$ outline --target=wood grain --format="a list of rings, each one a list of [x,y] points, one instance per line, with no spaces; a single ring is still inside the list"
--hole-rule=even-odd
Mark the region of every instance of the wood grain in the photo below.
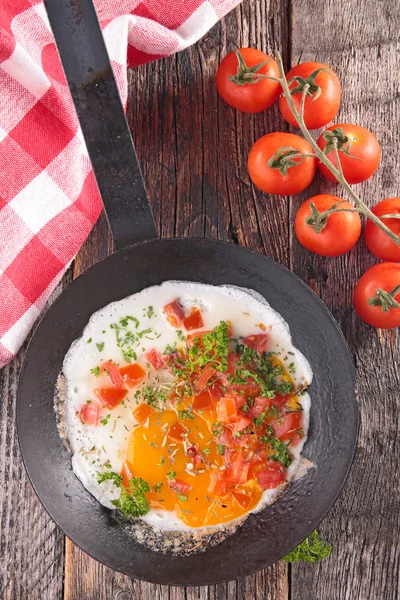
[[[400,5],[394,0],[350,0],[346,4],[330,0],[246,0],[192,48],[172,57],[137,68],[129,73],[130,93],[127,113],[149,193],[158,231],[162,237],[185,236],[211,237],[248,246],[267,255],[298,273],[331,308],[348,340],[358,368],[362,425],[357,459],[345,489],[319,530],[335,545],[332,557],[319,565],[287,565],[282,562],[244,579],[214,586],[186,588],[158,586],[131,579],[97,563],[62,536],[42,508],[26,478],[19,453],[14,425],[16,386],[24,348],[10,366],[0,371],[0,600],[310,600],[399,600],[399,467],[395,443],[399,430],[396,406],[400,385],[398,332],[377,332],[362,324],[351,308],[352,289],[357,278],[373,261],[361,241],[349,255],[331,260],[316,258],[301,248],[292,233],[291,222],[302,199],[323,190],[337,191],[334,185],[317,178],[302,198],[266,197],[250,184],[246,165],[248,150],[256,139],[268,131],[288,129],[275,107],[257,116],[237,113],[218,98],[213,77],[220,59],[235,46],[251,45],[270,52],[279,47],[287,64],[307,60],[323,60],[336,70],[344,85],[343,106],[339,118],[365,125],[377,133],[383,148],[383,164],[372,181],[357,187],[370,205],[379,199],[400,194],[396,174],[396,140],[400,119],[398,80]],[[104,216],[101,217],[56,293],[75,277],[112,251],[112,242]]]

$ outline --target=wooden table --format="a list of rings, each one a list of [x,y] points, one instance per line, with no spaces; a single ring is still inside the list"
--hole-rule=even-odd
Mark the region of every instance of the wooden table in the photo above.
[[[51,521],[34,494],[22,465],[14,424],[16,388],[24,351],[0,374],[0,513],[1,517],[0,560],[0,600],[399,600],[399,464],[396,437],[399,433],[398,402],[400,398],[399,332],[373,330],[360,321],[352,308],[352,292],[356,280],[374,261],[361,240],[350,254],[330,260],[311,255],[300,246],[293,233],[292,221],[301,201],[321,191],[337,192],[336,186],[318,178],[300,198],[269,197],[251,186],[246,167],[247,154],[253,142],[266,132],[288,129],[275,107],[254,117],[236,112],[219,100],[215,87],[215,72],[220,59],[235,46],[254,46],[270,52],[281,48],[287,66],[310,59],[328,63],[338,74],[344,87],[340,121],[357,123],[373,129],[383,146],[382,166],[372,180],[357,187],[370,206],[380,199],[400,194],[397,171],[400,115],[398,81],[400,4],[397,0],[247,0],[187,51],[131,71],[128,115],[160,236],[206,236],[248,246],[290,268],[309,284],[333,312],[349,343],[358,371],[358,387],[362,418],[357,457],[344,491],[319,530],[333,545],[332,557],[318,565],[279,563],[244,579],[206,588],[169,588],[129,579],[97,563],[73,545]],[[113,244],[102,216],[52,299],[76,276],[110,252]]]

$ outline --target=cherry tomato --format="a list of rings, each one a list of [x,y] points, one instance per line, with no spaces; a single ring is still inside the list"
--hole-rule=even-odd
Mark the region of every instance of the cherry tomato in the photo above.
[[[377,257],[386,261],[400,262],[400,247],[393,242],[384,232],[371,221],[367,220],[365,231],[365,237],[366,243],[370,251]],[[388,226],[396,235],[400,236],[400,218],[382,219],[383,215],[391,214],[400,215],[400,198],[391,198],[380,201],[371,211],[383,220],[384,224]]]
[[[321,194],[308,199],[300,207],[296,215],[294,227],[297,237],[302,245],[309,250],[317,254],[324,256],[337,256],[343,254],[351,249],[356,243],[359,238],[361,231],[361,220],[358,213],[346,212],[337,212],[332,214],[327,217],[326,224],[318,234],[315,228],[307,223],[307,219],[313,217],[310,205],[312,202],[319,212],[323,212],[328,210],[339,201],[340,205],[336,208],[354,209],[350,203],[330,194]]]
[[[258,50],[250,48],[241,48],[239,51],[241,59],[233,51],[224,58],[219,66],[216,77],[216,87],[221,97],[231,106],[244,112],[255,113],[265,110],[277,100],[281,89],[280,84],[270,79],[256,77],[260,75],[268,75],[276,78],[280,76],[278,65],[270,56]],[[265,61],[269,61],[255,71],[250,79],[245,78],[251,74],[251,69]]]
[[[367,270],[359,280],[354,291],[354,305],[358,313],[363,320],[374,327],[388,329],[396,328],[400,326],[400,265],[392,262],[378,264]]]
[[[330,127],[320,135],[317,144],[324,152],[328,143],[329,145],[327,156],[336,168],[337,163],[332,144],[332,139],[337,138],[340,161],[345,179],[351,184],[360,183],[370,178],[378,168],[380,161],[381,152],[379,143],[376,137],[368,130],[360,126],[351,124],[338,124]],[[331,181],[336,181],[335,177],[323,163],[319,162],[318,167],[323,175]]]
[[[310,87],[309,92],[305,98],[304,111],[304,120],[308,129],[316,129],[327,125],[336,115],[339,109],[341,98],[341,86],[337,75],[327,66],[323,64],[315,62],[305,62],[296,66],[289,71],[286,76],[287,81],[293,80],[289,86],[290,90],[298,89],[298,92],[292,94],[293,102],[299,112],[302,98],[302,90],[307,82]],[[299,126],[288,105],[286,98],[282,95],[279,99],[279,108],[285,120],[296,127]]]
[[[295,150],[299,154],[314,154],[311,147],[306,140],[296,135],[282,132],[268,133],[257,140],[250,150],[248,161],[248,168],[250,177],[255,185],[263,191],[271,194],[294,195],[299,193],[309,186],[316,173],[316,158],[308,156],[304,157],[298,156],[293,157]],[[275,168],[268,165],[270,159],[275,161]],[[284,152],[278,158],[277,152],[283,148]],[[287,166],[292,162],[294,166]]]

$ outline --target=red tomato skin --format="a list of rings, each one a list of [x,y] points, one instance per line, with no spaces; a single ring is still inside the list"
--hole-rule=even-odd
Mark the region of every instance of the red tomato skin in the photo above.
[[[303,162],[298,166],[289,168],[287,175],[281,175],[279,170],[270,168],[267,164],[269,160],[280,148],[288,146],[307,154],[313,154],[313,150],[306,140],[294,134],[282,132],[276,132],[267,134],[258,139],[252,147],[248,157],[248,170],[251,179],[256,186],[263,191],[270,194],[285,195],[295,195],[306,189],[310,184],[314,177],[316,172],[317,162],[315,158],[309,157],[304,158]]]
[[[216,85],[218,92],[224,101],[231,106],[243,112],[252,113],[260,112],[270,107],[277,99],[281,90],[280,84],[271,80],[263,79],[256,83],[246,84],[241,86],[229,80],[229,77],[236,75],[238,68],[238,61],[235,53],[231,52],[223,59],[218,68],[216,78]],[[258,50],[250,48],[240,48],[239,51],[248,67],[254,66],[268,59],[270,61],[257,72],[278,78],[280,77],[278,65],[275,60]]]
[[[234,439],[232,433],[229,429],[225,429],[221,434],[217,436],[215,440],[217,444],[223,445],[227,447],[227,448],[231,448],[235,445]]]
[[[300,425],[302,415],[301,412],[296,412],[294,413],[289,413],[271,422],[275,432],[275,436],[280,439],[284,435],[288,432],[292,430],[297,429]]]
[[[79,417],[82,423],[93,426],[98,426],[99,422],[99,414],[100,410],[98,405],[92,401],[90,404],[86,403],[82,405],[79,413]]]
[[[183,323],[185,330],[190,331],[198,329],[204,328],[204,324],[201,313],[199,309],[193,309],[189,315],[184,319]]]
[[[359,280],[354,291],[354,305],[359,316],[367,323],[372,326],[377,328],[390,329],[395,328],[400,326],[400,308],[396,309],[392,309],[385,313],[379,306],[375,307],[369,306],[368,300],[376,294],[377,287],[390,292],[398,285],[400,285],[400,264],[392,262],[387,262],[375,265],[368,269]],[[400,292],[395,297],[396,302],[400,302]]]
[[[216,374],[216,370],[212,367],[210,366],[206,366],[201,373],[199,377],[196,382],[196,390],[201,391],[205,390],[210,379]]]
[[[347,137],[353,140],[349,152],[357,158],[350,157],[339,151],[339,156],[344,176],[348,183],[353,184],[360,183],[370,178],[377,169],[380,163],[381,152],[379,143],[376,137],[368,130],[360,126],[349,124],[336,124],[328,128],[328,132],[336,128],[341,128]],[[318,167],[321,173],[329,180],[336,182],[336,178],[323,163],[318,162]],[[337,161],[333,150],[326,155],[336,168],[337,166]],[[325,149],[326,143],[322,133],[317,142],[322,151]]]
[[[268,461],[267,466],[262,470],[257,472],[257,478],[261,488],[264,490],[267,489],[273,489],[285,481],[285,475],[281,468],[280,464],[276,462],[272,461]]]
[[[192,486],[182,480],[177,479],[173,479],[169,481],[169,486],[170,488],[178,491],[179,493],[184,494],[192,489]]]
[[[117,387],[123,386],[122,385],[123,381],[120,372],[118,368],[114,363],[110,361],[106,361],[106,362],[102,364],[102,369],[103,371],[107,371],[113,385]]]
[[[121,472],[122,478],[123,476],[123,480],[122,482],[125,488],[129,488],[130,482],[130,480],[133,476],[132,470],[133,471],[131,464],[129,462],[125,462],[122,467]]]
[[[268,343],[268,334],[264,333],[262,334],[256,334],[250,335],[244,338],[243,344],[253,349],[256,349],[259,354],[263,353]]]
[[[161,354],[154,348],[152,348],[144,353],[144,357],[151,365],[155,370],[160,370],[160,369],[165,367],[164,359],[163,358]]]
[[[319,234],[314,229],[306,224],[305,219],[311,215],[310,203],[312,202],[320,212],[330,209],[336,203],[341,201],[340,208],[354,208],[354,206],[338,197],[328,194],[321,194],[310,198],[301,205],[296,215],[294,225],[297,238],[304,247],[310,251],[322,256],[338,256],[347,252],[356,244],[360,236],[362,228],[361,220],[358,213],[344,212],[339,212],[329,216],[326,226]]]
[[[341,87],[339,79],[332,69],[326,65],[315,62],[305,62],[294,67],[287,73],[286,78],[288,82],[294,75],[306,78],[313,72],[322,67],[329,72],[320,71],[314,82],[321,87],[322,92],[318,98],[312,97],[306,97],[304,109],[304,120],[308,129],[315,129],[326,126],[337,114],[340,106],[341,96]],[[288,105],[286,98],[282,95],[279,99],[279,108],[285,120],[297,128],[298,124]],[[299,112],[302,97],[302,93],[292,95],[293,102]],[[294,81],[289,88],[292,89],[297,85]]]
[[[123,381],[127,385],[131,388],[137,386],[143,380],[146,375],[146,371],[137,363],[133,363],[120,368],[119,371]]]
[[[231,396],[227,396],[220,399],[217,405],[217,420],[221,423],[228,424],[236,422],[238,418],[236,405],[234,397]]]
[[[174,327],[176,328],[182,325],[183,321],[185,317],[185,312],[179,301],[179,298],[178,298],[163,307],[163,309],[167,317],[168,322]]]
[[[367,246],[371,252],[378,258],[384,261],[395,262],[400,262],[400,248],[378,227],[374,223],[368,219],[365,228],[365,238]],[[383,200],[376,205],[372,210],[375,215],[381,218],[384,214],[400,214],[400,198],[395,197]],[[400,219],[392,218],[394,219],[383,219],[384,224],[388,226],[396,235],[400,236]]]
[[[112,409],[119,405],[121,401],[126,397],[127,391],[126,389],[113,387],[114,388],[104,388],[94,389],[94,392],[100,400],[107,408]]]

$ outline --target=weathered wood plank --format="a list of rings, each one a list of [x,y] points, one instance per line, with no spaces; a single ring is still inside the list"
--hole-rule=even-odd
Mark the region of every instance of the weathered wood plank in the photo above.
[[[16,396],[18,379],[27,344],[26,342],[18,355],[9,365],[0,371],[0,558],[0,600],[54,600],[62,597],[64,552],[63,535],[47,514],[34,493],[26,475],[19,449],[15,424]],[[48,305],[58,296],[61,291],[73,278],[70,270],[52,295]]]
[[[294,565],[291,570],[291,597],[295,600],[308,598],[338,600],[398,599],[400,595],[399,582],[400,531],[399,524],[399,478],[400,472],[395,440],[399,434],[398,405],[400,378],[400,359],[399,332],[379,332],[362,323],[351,308],[353,287],[360,274],[375,262],[362,241],[346,256],[330,260],[315,257],[300,247],[293,237],[292,269],[313,287],[333,312],[348,340],[358,368],[358,386],[362,421],[357,457],[347,484],[334,508],[321,527],[322,534],[333,543],[334,549],[330,559],[318,565]],[[355,0],[346,3],[330,1],[322,4],[316,0],[294,0],[292,4],[293,30],[291,64],[306,60],[317,60],[326,63],[335,69],[343,84],[343,103],[337,122],[354,122],[371,129],[380,139],[383,153],[382,165],[372,180],[356,187],[370,206],[383,198],[399,195],[400,191],[396,170],[400,106],[398,92],[398,72],[399,48],[397,24],[400,18],[400,4],[391,1]],[[315,186],[315,192],[329,190],[337,194],[337,186],[320,181]],[[296,198],[292,203],[292,219],[300,202]]]
[[[265,197],[251,187],[247,172],[247,154],[253,142],[262,134],[277,127],[279,121],[276,107],[263,114],[253,116],[238,114],[219,99],[215,87],[215,71],[222,57],[236,45],[255,45],[271,52],[275,46],[288,48],[287,0],[246,2],[214,28],[194,47],[173,57],[135,69],[130,74],[130,100],[127,113],[143,171],[159,233],[162,237],[183,236],[204,236],[242,243],[267,254],[287,265],[289,260],[287,226],[289,201],[279,198],[272,212],[265,211]],[[252,600],[287,599],[287,565],[277,565],[240,582],[200,588],[166,588],[136,581],[115,573],[95,562],[67,541],[66,548],[66,573],[65,600],[107,599],[130,600],[131,596],[146,600],[157,598],[168,600],[228,600],[247,597]],[[89,266],[98,254],[97,247],[98,239],[92,239],[77,259],[75,275]]]

